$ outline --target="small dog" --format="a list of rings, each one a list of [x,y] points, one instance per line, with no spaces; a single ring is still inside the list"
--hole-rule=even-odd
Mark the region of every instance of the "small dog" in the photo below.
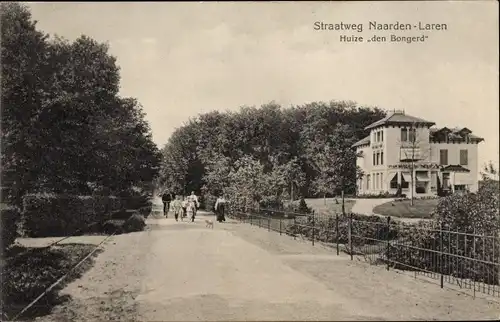
[[[214,224],[212,220],[208,219],[205,220],[206,226],[207,227],[211,227],[213,229]]]

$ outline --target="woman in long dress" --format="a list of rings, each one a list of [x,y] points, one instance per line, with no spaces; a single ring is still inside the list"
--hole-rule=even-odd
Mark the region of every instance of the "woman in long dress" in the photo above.
[[[220,224],[220,222],[225,222],[225,207],[227,202],[224,196],[220,196],[216,201],[215,206],[215,208],[214,206],[217,216],[217,220]]]

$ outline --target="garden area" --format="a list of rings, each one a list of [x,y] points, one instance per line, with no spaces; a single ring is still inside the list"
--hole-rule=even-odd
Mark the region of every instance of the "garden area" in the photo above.
[[[374,207],[373,212],[380,215],[387,216],[403,218],[413,218],[428,219],[432,218],[432,214],[436,208],[440,200],[436,198],[434,199],[415,199],[412,207],[409,199],[403,199],[391,201]]]

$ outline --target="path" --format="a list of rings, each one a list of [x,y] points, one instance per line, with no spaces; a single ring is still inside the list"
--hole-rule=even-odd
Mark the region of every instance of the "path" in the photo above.
[[[92,320],[190,321],[209,320],[384,320],[482,319],[497,317],[496,312],[500,312],[500,305],[491,305],[483,300],[473,299],[403,275],[356,261],[350,261],[348,256],[337,256],[329,249],[301,241],[256,227],[231,221],[223,224],[216,223],[214,229],[206,229],[201,215],[195,223],[176,222],[172,219],[148,219],[149,230],[143,232],[114,236],[107,245],[104,252],[97,257],[95,266],[80,279],[69,284],[61,293],[71,295],[73,300],[54,309],[52,315],[39,319],[44,321],[65,320],[83,321]]]

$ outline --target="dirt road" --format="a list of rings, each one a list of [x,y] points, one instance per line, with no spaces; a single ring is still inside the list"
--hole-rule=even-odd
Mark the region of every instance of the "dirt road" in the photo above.
[[[500,305],[464,296],[412,278],[356,261],[350,261],[348,256],[338,256],[330,250],[246,224],[232,223],[216,224],[213,230],[205,227],[202,214],[195,223],[176,222],[172,219],[147,219],[150,229],[145,232],[116,236],[97,259],[95,266],[80,279],[67,286],[63,293],[71,295],[74,300],[54,309],[54,313],[42,320],[139,320],[143,321],[248,320],[423,320],[482,319],[499,317]]]

